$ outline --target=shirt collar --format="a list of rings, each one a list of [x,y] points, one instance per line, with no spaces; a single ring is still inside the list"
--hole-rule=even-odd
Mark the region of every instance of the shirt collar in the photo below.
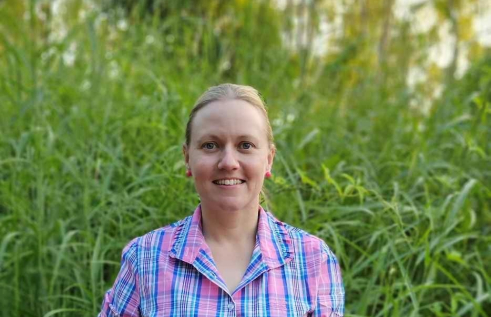
[[[266,212],[260,205],[259,210],[259,218],[257,235],[257,239],[263,260],[270,269],[282,266],[293,258],[294,252],[291,239],[285,224],[278,220],[268,212]],[[193,215],[185,219],[177,225],[174,235],[173,243],[169,251],[170,256],[192,264],[202,249],[208,249],[202,231],[202,227],[201,220],[202,216],[201,211],[201,207],[199,204]]]

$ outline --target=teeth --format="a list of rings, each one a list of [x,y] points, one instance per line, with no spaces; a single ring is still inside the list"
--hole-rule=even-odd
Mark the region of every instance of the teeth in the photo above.
[[[216,184],[221,185],[226,185],[228,186],[240,184],[244,182],[244,181],[237,179],[228,179],[226,180],[219,180],[215,181]]]

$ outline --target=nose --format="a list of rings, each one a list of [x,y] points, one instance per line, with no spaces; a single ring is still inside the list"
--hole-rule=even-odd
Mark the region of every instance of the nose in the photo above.
[[[218,164],[218,168],[220,169],[229,170],[234,170],[239,168],[239,164],[236,156],[237,154],[235,150],[231,148],[227,147],[222,151],[221,155],[220,160]]]

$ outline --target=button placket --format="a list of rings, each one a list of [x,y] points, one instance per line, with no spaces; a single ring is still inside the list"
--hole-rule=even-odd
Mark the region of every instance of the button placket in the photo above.
[[[232,298],[230,297],[229,296],[229,301],[227,305],[227,310],[228,308],[229,314],[230,316],[234,316],[236,315],[235,310],[236,306],[235,308],[235,303],[234,303]]]

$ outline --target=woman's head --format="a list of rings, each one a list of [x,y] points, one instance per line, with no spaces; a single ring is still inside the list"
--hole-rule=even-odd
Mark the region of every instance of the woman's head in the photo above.
[[[250,86],[240,85],[227,83],[208,88],[197,100],[190,114],[186,127],[186,146],[190,144],[192,133],[192,123],[198,111],[207,105],[215,101],[224,100],[233,100],[235,99],[247,102],[258,109],[264,117],[266,125],[266,131],[265,131],[270,147],[274,147],[274,142],[272,130],[265,105],[258,91],[254,88]]]
[[[230,210],[255,209],[259,202],[259,194],[262,188],[265,176],[271,169],[275,153],[271,129],[265,107],[257,91],[253,87],[225,84],[211,88],[200,97],[191,113],[186,132],[186,142],[183,146],[183,151],[187,167],[194,177],[195,185],[203,206],[210,208]]]

